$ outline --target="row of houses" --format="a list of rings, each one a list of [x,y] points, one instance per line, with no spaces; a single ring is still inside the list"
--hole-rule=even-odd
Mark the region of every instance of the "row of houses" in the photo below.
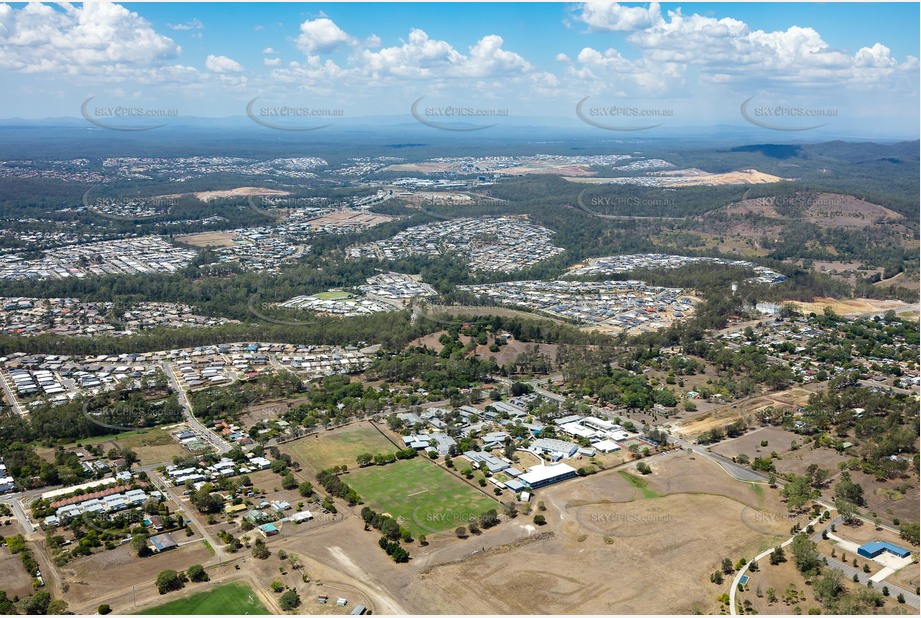
[[[251,453],[246,453],[248,461],[244,464],[240,464],[226,457],[211,465],[203,465],[181,468],[175,465],[166,466],[166,474],[173,485],[177,486],[203,483],[221,478],[226,478],[270,468],[271,463],[267,458],[255,456]]]

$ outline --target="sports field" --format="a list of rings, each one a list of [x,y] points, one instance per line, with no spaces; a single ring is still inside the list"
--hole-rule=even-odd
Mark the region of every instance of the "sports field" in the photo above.
[[[221,586],[139,612],[142,615],[204,615],[208,614],[221,615],[267,615],[271,614],[259,600],[248,585],[238,583],[234,583]]]
[[[354,296],[348,292],[340,291],[327,291],[314,294],[313,293],[313,297],[322,300],[338,300],[351,298]]]
[[[321,433],[294,441],[285,446],[285,450],[294,458],[310,470],[316,471],[343,464],[352,469],[357,468],[356,457],[362,453],[380,454],[396,452],[397,447],[386,438],[376,429],[367,423],[360,424]]]
[[[498,502],[469,486],[443,469],[420,457],[409,460],[403,460],[384,466],[374,466],[355,471],[343,477],[344,481],[357,491],[365,503],[376,511],[389,514],[416,535],[429,534],[468,525],[471,519],[488,510],[500,506]]]

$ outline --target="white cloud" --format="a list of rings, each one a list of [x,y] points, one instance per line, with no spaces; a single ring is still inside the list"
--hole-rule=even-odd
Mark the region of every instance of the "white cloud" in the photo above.
[[[271,47],[267,47],[262,50],[262,54],[267,55],[274,55],[279,53]]]
[[[18,10],[4,4],[0,5],[0,69],[36,73],[50,72],[76,74],[85,73],[108,74],[118,71],[128,71],[132,67],[155,66],[178,56],[182,49],[173,40],[156,32],[149,22],[120,5],[107,3],[86,3],[80,7],[68,4],[62,5],[60,9],[37,3],[31,3]]]
[[[236,61],[228,57],[219,55],[208,55],[206,59],[205,65],[207,69],[213,72],[221,74],[230,73],[239,73],[243,71],[243,67]]]
[[[265,58],[263,62],[265,66],[271,66],[269,67],[279,66],[281,63],[281,59],[277,57],[272,58]]]
[[[632,31],[648,27],[662,21],[658,2],[651,3],[648,9],[643,7],[626,7],[608,0],[590,0],[583,5],[580,19],[593,29],[607,31]]]
[[[649,83],[660,89],[669,83],[680,84],[687,80],[669,78],[676,69],[683,75],[692,71],[702,83],[767,85],[772,83],[786,87],[837,86],[847,83],[877,82],[896,72],[907,75],[912,56],[902,66],[892,57],[889,49],[880,43],[862,48],[854,55],[832,47],[811,27],[792,26],[785,30],[768,32],[752,29],[745,22],[732,18],[717,18],[693,14],[686,17],[678,8],[663,18],[656,2],[646,9],[593,0],[582,6],[580,19],[596,30],[629,31],[627,41],[640,51],[640,58],[627,60],[616,50],[601,51],[586,47],[579,55],[580,68],[570,69],[571,75],[603,80],[605,75],[628,76],[636,83]],[[891,86],[898,87],[897,80],[891,80]]]
[[[329,53],[342,44],[352,44],[354,40],[330,19],[325,17],[316,19],[303,22],[300,27],[300,34],[296,41],[298,48],[308,55],[320,53]]]
[[[503,49],[503,38],[497,35],[487,35],[470,47],[467,55],[458,51],[447,41],[432,39],[422,29],[412,29],[408,39],[398,46],[386,47],[378,51],[362,50],[363,70],[375,77],[392,76],[411,78],[451,78],[468,77],[475,78],[522,75],[533,70],[533,66],[520,55]]]
[[[182,31],[187,30],[197,30],[204,29],[204,24],[195,17],[187,22],[178,24],[167,23],[168,27],[173,30],[178,30]]]

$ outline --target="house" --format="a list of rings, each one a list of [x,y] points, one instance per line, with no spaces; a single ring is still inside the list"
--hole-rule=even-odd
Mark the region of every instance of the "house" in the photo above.
[[[279,530],[274,524],[270,523],[266,523],[258,526],[259,533],[266,537],[274,536],[279,534]]]
[[[305,510],[293,514],[286,518],[286,520],[295,523],[301,523],[313,519],[313,515],[309,510]]]
[[[178,545],[168,532],[150,537],[149,542],[150,540],[149,548],[155,553],[160,553],[164,551],[178,547]]]

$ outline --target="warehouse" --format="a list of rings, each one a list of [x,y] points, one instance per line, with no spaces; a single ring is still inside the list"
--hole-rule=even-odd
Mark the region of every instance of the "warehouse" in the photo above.
[[[531,468],[525,473],[517,479],[532,490],[565,480],[576,477],[577,473],[575,469],[566,464],[561,463],[547,466],[535,466]]]
[[[906,558],[912,555],[910,551],[891,543],[879,541],[875,541],[863,545],[858,548],[858,554],[863,557],[870,559],[874,559],[884,552],[887,552],[899,558]]]

